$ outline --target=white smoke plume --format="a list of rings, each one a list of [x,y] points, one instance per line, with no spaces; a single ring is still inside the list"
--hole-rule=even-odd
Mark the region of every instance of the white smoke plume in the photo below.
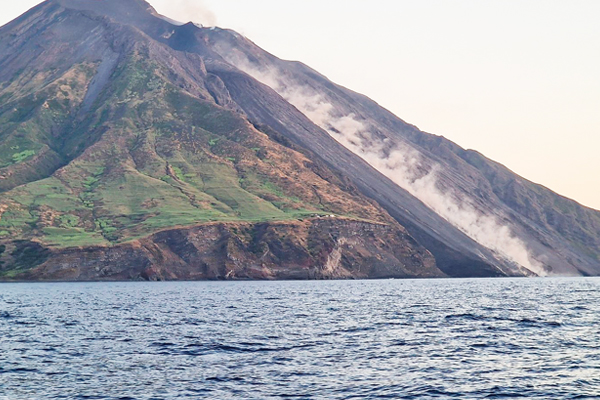
[[[154,0],[152,3],[158,11],[170,17],[174,20],[188,22],[190,21],[199,23],[205,26],[217,26],[217,16],[204,4],[203,0]]]
[[[228,51],[221,53],[230,63],[273,89],[305,115],[314,123],[326,131],[341,144],[362,158],[372,166],[474,240],[502,257],[519,265],[540,276],[546,275],[543,265],[532,257],[523,241],[513,235],[508,226],[500,224],[494,216],[482,214],[468,199],[461,198],[451,191],[442,192],[437,185],[439,165],[428,166],[424,164],[422,154],[407,145],[394,144],[391,151],[388,139],[378,139],[370,133],[367,123],[359,120],[354,114],[338,115],[334,105],[311,88],[296,84],[290,79],[286,79],[275,67],[268,70],[257,68],[243,54]]]

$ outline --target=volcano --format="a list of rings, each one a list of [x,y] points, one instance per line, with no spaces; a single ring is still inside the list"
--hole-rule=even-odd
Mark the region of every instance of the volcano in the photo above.
[[[160,15],[144,0],[47,0],[0,29],[0,280],[143,280],[400,278],[586,275],[600,275],[600,213],[524,179],[474,150],[465,150],[445,138],[420,131],[366,97],[338,85],[302,63],[280,60],[235,31],[179,23]]]

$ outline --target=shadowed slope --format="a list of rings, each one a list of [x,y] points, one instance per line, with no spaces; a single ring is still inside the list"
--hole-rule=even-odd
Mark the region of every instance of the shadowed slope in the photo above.
[[[463,260],[457,270],[453,261],[443,262],[449,249],[506,270],[502,259],[517,245],[521,245],[517,252],[527,251],[529,260],[551,274],[598,274],[600,270],[599,252],[600,236],[599,212],[582,206],[522,178],[503,167],[473,151],[467,151],[442,137],[422,132],[393,115],[366,97],[334,84],[321,75],[300,63],[283,61],[265,52],[246,39],[233,32],[219,29],[204,32],[213,48],[238,69],[274,89],[284,101],[291,103],[306,116],[305,121],[291,111],[282,114],[288,119],[273,120],[272,115],[281,115],[281,102],[266,100],[255,92],[265,91],[248,78],[217,61],[207,64],[208,69],[222,76],[236,100],[251,117],[288,128],[287,133],[320,155],[335,168],[357,167],[348,174],[364,193],[378,201],[436,255],[439,265],[452,275],[461,273],[465,265]],[[409,193],[387,188],[383,189],[369,176],[370,172],[356,162],[349,162],[350,157],[323,134],[322,129],[332,138],[370,163]],[[494,250],[494,255],[480,248],[474,241]],[[306,119],[322,128],[321,132],[306,123]],[[515,260],[523,259],[522,254],[508,254]],[[498,236],[504,242],[496,244]]]

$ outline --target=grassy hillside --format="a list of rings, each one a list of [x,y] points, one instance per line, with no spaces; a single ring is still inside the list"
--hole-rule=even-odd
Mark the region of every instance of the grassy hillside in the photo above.
[[[162,229],[214,221],[264,221],[300,218],[317,214],[332,214],[382,220],[387,219],[377,208],[363,198],[344,190],[334,175],[325,172],[302,154],[275,142],[239,115],[173,84],[172,70],[149,57],[150,49],[138,45],[123,58],[89,113],[80,116],[86,87],[94,77],[97,65],[77,65],[55,81],[22,97],[14,98],[8,85],[0,94],[5,100],[0,117],[2,123],[0,161],[6,176],[3,181],[7,190],[0,194],[0,239],[30,240],[56,248],[116,244],[147,236]],[[52,154],[52,162],[39,160],[41,153]],[[26,176],[18,169],[36,171]],[[47,168],[40,168],[45,161]]]
[[[73,2],[71,6],[58,2],[45,2],[0,29],[0,280],[231,279],[304,279],[443,276],[431,255],[376,203],[364,196],[342,172],[333,172],[323,160],[267,124],[259,125],[236,104],[221,78],[207,71],[207,64],[216,60],[189,50],[200,43],[195,40],[196,25],[174,27],[132,1],[99,2]]]

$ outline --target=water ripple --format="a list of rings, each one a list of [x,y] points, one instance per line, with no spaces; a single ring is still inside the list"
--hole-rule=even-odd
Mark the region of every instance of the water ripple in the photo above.
[[[600,279],[586,279],[533,279],[317,282],[8,284],[0,285],[0,399],[216,399],[495,399],[518,398],[547,399],[600,399]]]

